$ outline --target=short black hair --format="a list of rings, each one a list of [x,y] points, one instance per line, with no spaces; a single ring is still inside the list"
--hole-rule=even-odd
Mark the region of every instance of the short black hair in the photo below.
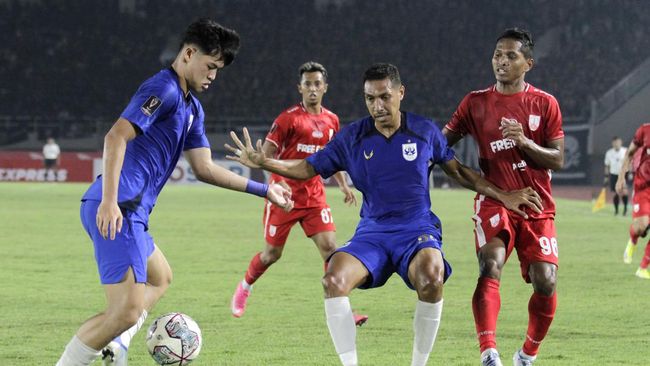
[[[521,42],[520,50],[527,59],[532,59],[533,55],[534,44],[531,33],[526,30],[515,27],[507,29],[498,37],[496,42],[498,42],[502,39],[512,39]]]
[[[623,140],[618,136],[614,136],[612,139],[612,141],[621,140]]]
[[[364,73],[363,82],[377,80],[383,80],[387,78],[395,85],[401,85],[401,81],[398,69],[397,67],[391,64],[387,63],[375,63],[367,69]]]
[[[200,18],[189,25],[183,36],[180,47],[190,44],[196,45],[203,53],[214,56],[220,53],[226,66],[231,64],[235,57],[240,47],[240,36],[236,31],[222,26],[209,18]]]
[[[299,69],[299,78],[301,79],[303,74],[309,72],[321,72],[322,76],[326,80],[328,75],[327,71],[323,65],[319,63],[312,61],[308,61],[300,66]]]

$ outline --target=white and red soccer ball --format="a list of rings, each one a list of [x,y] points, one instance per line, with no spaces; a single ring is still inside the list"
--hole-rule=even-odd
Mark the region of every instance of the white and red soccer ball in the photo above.
[[[146,339],[146,344],[149,352],[153,359],[160,365],[176,365],[180,366],[188,364],[198,357],[202,344],[202,337],[200,328],[194,320],[187,315],[180,313],[168,313],[156,319],[149,328]]]

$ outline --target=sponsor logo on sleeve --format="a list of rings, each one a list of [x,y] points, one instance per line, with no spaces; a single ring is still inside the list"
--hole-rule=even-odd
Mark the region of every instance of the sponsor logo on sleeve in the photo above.
[[[142,113],[148,116],[152,116],[155,111],[160,107],[162,103],[161,99],[157,97],[152,95],[147,99],[141,107],[140,110],[141,108]]]

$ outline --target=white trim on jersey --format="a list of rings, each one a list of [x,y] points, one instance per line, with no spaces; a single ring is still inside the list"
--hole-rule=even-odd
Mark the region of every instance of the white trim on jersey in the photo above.
[[[476,223],[475,230],[476,235],[478,242],[479,248],[483,247],[486,243],[485,233],[484,232],[481,225],[482,221],[480,217],[479,218],[479,213],[481,208],[481,204],[485,199],[485,195],[479,195],[479,196],[475,203],[475,213],[473,217]]]
[[[271,142],[274,146],[275,144],[276,148],[279,148],[279,144],[275,141],[267,137],[266,136],[265,140]]]
[[[265,238],[268,232],[268,225],[270,217],[270,212],[272,203],[271,201],[267,201],[266,209],[266,213],[264,221],[264,234]]]

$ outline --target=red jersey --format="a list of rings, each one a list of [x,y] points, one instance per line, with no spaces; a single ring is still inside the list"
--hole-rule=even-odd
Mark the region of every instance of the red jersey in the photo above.
[[[564,137],[561,113],[556,99],[551,95],[527,83],[522,92],[511,95],[502,94],[496,91],[496,85],[486,89],[472,92],[464,98],[448,123],[446,128],[463,136],[470,134],[478,144],[479,162],[484,178],[501,189],[507,191],[531,187],[542,197],[543,212],[539,215],[527,209],[530,218],[542,218],[555,217],[555,204],[551,194],[551,171],[538,165],[518,149],[512,139],[503,138],[499,129],[502,117],[516,120],[522,125],[525,136],[541,146],[547,146],[547,142]]]
[[[337,115],[323,107],[320,114],[316,115],[310,114],[301,103],[282,112],[276,119],[265,139],[275,145],[277,149],[275,158],[280,160],[303,159],[323,148],[339,130],[339,119]],[[316,176],[308,180],[295,180],[272,174],[271,179],[275,181],[285,180],[292,189],[292,198],[294,202],[294,207],[301,208],[321,206],[326,203],[324,187],[320,176]]]
[[[650,186],[650,123],[645,123],[637,129],[632,141],[637,147],[641,151],[634,155],[639,157],[638,165],[635,170],[634,181],[634,191],[640,191]]]

